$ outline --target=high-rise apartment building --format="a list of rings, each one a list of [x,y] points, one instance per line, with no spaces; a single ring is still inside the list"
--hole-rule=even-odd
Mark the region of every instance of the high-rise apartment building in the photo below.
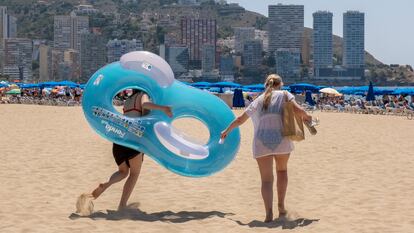
[[[59,78],[61,78],[59,74],[59,64],[61,64],[63,62],[64,56],[62,51],[54,49],[53,48],[51,52],[52,56],[52,62],[51,67],[52,65],[51,71],[52,69],[52,75],[50,79],[58,81],[58,80],[62,80]]]
[[[213,45],[216,52],[217,30],[217,24],[216,20],[208,19],[194,19],[186,18],[181,20],[181,44],[185,45],[189,48],[190,60],[190,67],[193,68],[200,69],[201,67],[202,54],[203,50],[203,45],[208,44]]]
[[[276,68],[276,72],[283,78],[287,79],[299,77],[300,75],[300,61],[301,53],[299,49],[278,49],[275,53]]]
[[[235,52],[238,53],[242,53],[244,48],[244,44],[246,41],[250,41],[255,39],[255,28],[253,27],[236,27],[235,29],[234,27]]]
[[[313,31],[314,49],[313,53],[314,73],[316,77],[329,75],[329,70],[333,68],[333,46],[332,21],[333,15],[331,12],[323,11],[318,11],[313,14]]]
[[[244,67],[249,68],[256,68],[261,65],[263,58],[262,54],[263,48],[262,41],[260,40],[249,40],[251,41],[247,41],[244,43],[243,56],[243,63]]]
[[[17,19],[13,16],[9,15],[7,12],[7,7],[5,6],[0,6],[0,39],[10,38],[14,38],[17,37]]]
[[[181,75],[187,73],[189,68],[189,51],[187,46],[183,45],[172,45],[165,48],[165,58],[168,63],[171,67],[173,71],[176,78],[177,78]]]
[[[53,79],[52,68],[52,49],[50,46],[46,45],[40,45],[39,48],[39,81],[41,82],[48,81]]]
[[[220,73],[221,81],[226,81],[233,82],[234,80],[234,64],[233,57],[230,55],[222,55],[220,58],[220,67],[219,69]]]
[[[16,38],[17,36],[17,19],[7,13],[7,7],[5,6],[0,6],[0,73],[3,73],[4,63],[4,56],[3,39],[10,38]]]
[[[59,75],[61,80],[70,80],[76,82],[81,82],[80,78],[81,66],[79,58],[80,58],[79,53],[79,51],[74,49],[69,49],[64,51],[64,57],[63,62],[59,64]]]
[[[81,45],[81,35],[85,33],[89,33],[89,18],[84,16],[77,16],[72,12],[70,16],[54,16],[54,49],[62,51],[69,49],[74,49],[80,51]]]
[[[139,40],[134,39],[132,40],[120,40],[114,39],[116,40],[110,40],[107,44],[107,62],[110,63],[118,61],[121,57],[123,55],[129,52],[136,51],[142,51],[143,49],[143,43]]]
[[[365,55],[364,57],[365,45],[364,47],[365,40],[365,33],[364,29],[365,21],[364,13],[356,11],[349,11],[343,14],[343,20],[343,63],[344,67],[350,70],[354,70],[354,74],[358,76],[363,76],[364,64]]]
[[[0,6],[0,40],[6,38],[7,38],[5,31],[7,31],[7,7],[5,6]]]
[[[234,61],[232,56],[230,55],[222,55],[220,58],[220,74],[223,75],[233,75],[234,73]]]
[[[81,77],[80,81],[83,83],[87,82],[89,79],[95,72],[106,64],[107,55],[106,50],[106,42],[103,36],[101,35],[91,33],[89,34],[83,34],[81,37],[81,48],[80,52],[81,62]]]
[[[202,57],[202,68],[203,72],[210,72],[214,70],[215,68],[215,55],[216,57],[215,45],[208,44],[204,44],[203,46]]]
[[[3,65],[3,74],[8,76],[13,79],[19,79],[22,81],[32,81],[32,40],[25,38],[6,38],[3,43],[4,45],[3,50],[4,54]]]
[[[269,41],[269,52],[273,53],[279,49],[301,49],[302,45],[302,38],[304,30],[304,5],[285,5],[279,4],[277,5],[269,5],[268,10],[269,17],[268,21]]]

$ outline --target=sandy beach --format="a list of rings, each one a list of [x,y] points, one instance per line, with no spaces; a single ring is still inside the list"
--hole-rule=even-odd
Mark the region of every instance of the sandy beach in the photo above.
[[[95,203],[95,213],[89,217],[80,217],[74,214],[76,199],[81,193],[89,192],[99,183],[105,181],[116,168],[111,151],[111,143],[99,137],[88,125],[80,107],[58,107],[19,105],[0,105],[0,148],[1,152],[0,173],[0,232],[226,232],[281,232],[291,228],[295,232],[414,232],[414,122],[402,117],[336,113],[314,113],[321,119],[318,136],[307,136],[306,140],[297,144],[289,163],[289,183],[286,203],[290,221],[264,224],[264,209],[260,193],[260,178],[256,162],[250,153],[254,126],[250,121],[241,128],[242,141],[238,156],[225,170],[211,177],[199,179],[186,178],[173,174],[146,157],[138,183],[129,201],[135,209],[121,216],[115,212],[122,190],[123,183],[119,183],[110,188]],[[192,123],[181,122],[181,126],[189,131],[195,128]],[[204,131],[192,133],[205,138]]]

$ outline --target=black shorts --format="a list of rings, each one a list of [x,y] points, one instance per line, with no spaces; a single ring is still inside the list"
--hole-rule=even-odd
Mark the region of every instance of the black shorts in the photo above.
[[[129,160],[141,154],[141,152],[130,148],[119,145],[114,143],[113,146],[113,150],[112,148],[114,158],[118,166],[122,164],[124,162],[126,162],[127,166],[130,167]]]

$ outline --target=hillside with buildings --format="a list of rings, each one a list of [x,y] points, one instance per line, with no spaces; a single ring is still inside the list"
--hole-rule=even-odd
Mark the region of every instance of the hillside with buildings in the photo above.
[[[113,0],[0,0],[0,6],[7,6],[7,15],[11,15],[9,29],[14,29],[13,19],[17,27],[17,32],[10,31],[12,36],[5,37],[1,55],[20,45],[19,59],[5,57],[0,64],[5,76],[5,69],[13,78],[20,77],[34,81],[68,79],[83,82],[100,66],[118,59],[125,52],[144,49],[161,55],[172,65],[177,76],[189,81],[206,80],[233,80],[245,83],[260,82],[266,73],[277,72],[277,64],[282,62],[269,55],[269,51],[279,46],[268,42],[269,18],[257,13],[248,11],[237,4],[228,4],[224,1],[188,0],[143,0],[137,1]],[[414,83],[414,74],[410,66],[390,66],[383,64],[365,50],[365,69],[363,78],[352,83],[364,83],[368,80],[373,80],[380,84],[407,84]],[[300,47],[300,71],[290,78],[290,82],[306,80],[323,83],[336,83],[325,80],[314,80],[314,46],[313,29],[304,28],[296,47]],[[332,36],[332,66],[342,66],[344,53],[344,41],[341,37]],[[252,41],[248,41],[240,47],[240,42],[236,37],[240,38],[241,28],[249,28],[247,33]],[[194,29],[203,32],[201,45],[191,44],[194,36]],[[279,56],[285,59],[294,59],[291,48],[285,51],[281,49]],[[29,56],[30,40],[34,40],[31,47],[33,54]],[[16,60],[20,63],[12,67]],[[226,70],[230,63],[232,68]],[[13,39],[13,37],[29,39]]]

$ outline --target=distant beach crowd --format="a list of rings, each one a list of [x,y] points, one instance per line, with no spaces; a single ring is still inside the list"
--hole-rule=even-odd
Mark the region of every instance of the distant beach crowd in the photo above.
[[[302,94],[296,94],[297,101],[302,104],[305,109],[309,111],[313,111],[317,110],[329,112],[342,112],[368,114],[398,115],[402,116],[409,115],[414,113],[414,95],[385,95],[378,97],[372,101],[367,101],[362,95],[353,95],[331,96],[323,94],[312,94],[312,100],[307,99],[304,91]],[[53,88],[37,88],[17,89],[17,87],[10,86],[6,88],[0,88],[0,104],[32,104],[58,106],[77,106],[81,104],[83,89],[79,87],[58,86]],[[124,96],[128,96],[128,89],[117,94],[113,101],[115,106],[121,106],[125,100]],[[243,95],[246,106],[262,93],[257,92],[255,93],[246,93]]]

